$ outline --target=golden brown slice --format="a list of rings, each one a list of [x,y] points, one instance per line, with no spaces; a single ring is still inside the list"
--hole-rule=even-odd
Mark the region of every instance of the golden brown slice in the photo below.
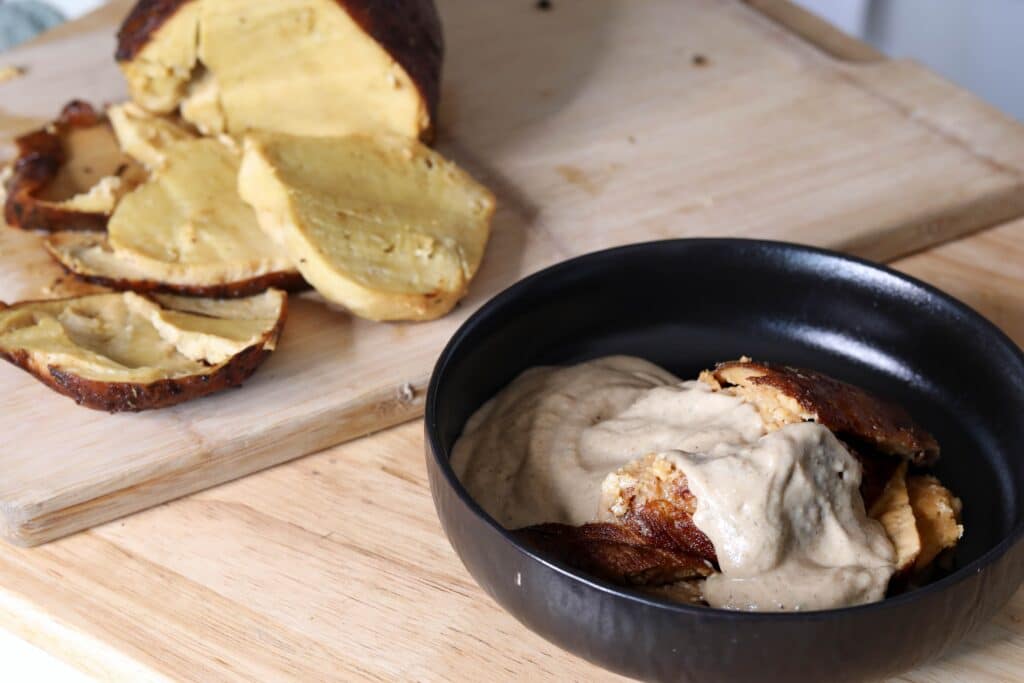
[[[928,465],[939,457],[939,447],[932,435],[916,424],[902,407],[883,400],[859,388],[814,371],[742,359],[719,364],[713,371],[702,373],[701,379],[715,386],[727,387],[757,406],[768,427],[774,428],[794,422],[813,420],[827,427],[842,439],[850,439],[868,444],[879,452],[909,459],[916,465]]]
[[[882,524],[896,552],[895,564],[897,573],[907,572],[914,564],[921,553],[921,538],[918,532],[914,511],[911,505],[907,488],[907,462],[902,462],[879,497],[869,509],[869,516]]]
[[[168,148],[180,141],[194,139],[197,135],[173,117],[152,114],[131,102],[108,107],[107,114],[121,150],[151,170],[159,169],[166,165]]]
[[[907,478],[907,488],[909,501],[912,508],[921,542],[921,549],[914,566],[915,570],[919,571],[927,568],[941,552],[955,546],[963,534],[963,527],[960,523],[961,501],[957,498],[934,477],[929,475],[915,475]]]
[[[87,407],[111,412],[144,410],[169,406],[240,384],[249,377],[274,349],[286,314],[286,295],[276,289],[252,298],[232,300],[194,300],[171,297],[151,299],[130,292],[93,295],[49,301],[31,301],[0,308],[0,356],[31,373],[47,386]]]
[[[429,137],[436,117],[443,47],[440,20],[431,0],[231,0],[139,0],[120,28],[116,57],[126,77],[133,100],[154,112],[169,113],[188,99],[181,113],[205,133],[225,131],[238,136],[252,129],[316,135],[336,135],[354,132],[390,132],[415,137]]]
[[[429,320],[447,313],[465,293],[479,266],[488,240],[495,201],[492,194],[451,162],[413,139],[386,135],[321,138],[268,135],[248,136],[238,183],[241,196],[255,208],[261,228],[282,246],[304,277],[323,296],[362,317],[377,320]]]
[[[145,170],[121,152],[108,120],[85,102],[74,101],[65,106],[58,119],[44,128],[19,137],[16,141],[18,151],[11,174],[6,183],[5,219],[8,225],[25,229],[49,231],[66,230],[104,230],[109,216],[122,196],[145,179]]]
[[[55,235],[46,241],[47,250],[68,270],[88,280],[120,289],[167,291],[202,296],[243,296],[274,286],[294,289],[304,283],[289,258],[259,228],[254,211],[240,199],[235,188],[240,156],[232,148],[214,139],[190,139],[173,143],[163,150],[163,165],[153,175],[150,181],[123,198],[110,220],[107,235]]]

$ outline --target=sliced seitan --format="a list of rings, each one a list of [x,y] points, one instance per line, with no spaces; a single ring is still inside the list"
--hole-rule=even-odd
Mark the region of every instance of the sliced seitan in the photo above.
[[[860,388],[815,371],[742,359],[718,364],[713,371],[702,373],[701,379],[716,386],[724,387],[742,396],[757,406],[767,425],[775,427],[794,422],[813,420],[827,427],[839,437],[865,443],[881,453],[907,458],[916,465],[929,465],[939,457],[939,447],[932,435],[918,425],[902,407],[879,398]]]
[[[85,102],[71,101],[62,111],[57,120],[38,130],[23,135],[15,140],[18,152],[6,183],[5,218],[8,225],[29,230],[54,231],[103,230],[120,198],[145,179],[145,169],[122,153],[108,119]]]
[[[955,546],[963,535],[964,529],[960,522],[961,502],[932,475],[915,475],[907,478],[907,488],[910,504],[914,512],[917,528],[921,541],[921,550],[915,563],[915,570],[920,571],[928,568],[940,553]]]
[[[899,466],[879,497],[870,508],[868,512],[870,517],[880,522],[893,545],[896,553],[896,573],[904,573],[912,568],[920,555],[922,543],[917,527],[914,511],[911,505],[907,487],[907,462],[902,462]]]
[[[89,408],[114,412],[162,408],[238,385],[248,378],[274,349],[286,315],[286,295],[276,289],[248,299],[197,301],[172,297],[152,299],[129,292],[91,295],[47,301],[31,301],[0,307],[0,356],[31,373],[52,389]]]
[[[374,320],[430,320],[445,314],[464,296],[481,263],[496,202],[492,194],[454,164],[413,139],[387,135],[357,135],[334,138],[297,137],[272,133],[247,137],[239,181],[239,194],[255,208],[261,228],[282,247],[308,282],[328,300],[341,305],[357,315]]]
[[[213,138],[178,141],[163,150],[164,162],[148,182],[122,199],[109,222],[108,235],[53,235],[45,243],[50,253],[68,270],[91,281],[120,289],[173,292],[203,296],[243,296],[274,286],[294,289],[304,283],[288,257],[260,230],[254,211],[237,196],[236,184],[240,155],[230,147]]]
[[[338,135],[356,132],[387,132],[427,139],[432,135],[439,97],[443,45],[440,21],[433,0],[146,0],[139,0],[120,28],[116,55],[134,101],[153,112],[170,113],[179,108],[186,119],[208,134],[226,132],[238,136],[255,129],[306,135]]]
[[[198,136],[180,121],[171,116],[158,115],[148,112],[132,102],[127,102],[108,107],[107,114],[120,147],[124,153],[145,165],[151,171],[159,169],[166,165],[168,149],[177,142],[193,139]]]

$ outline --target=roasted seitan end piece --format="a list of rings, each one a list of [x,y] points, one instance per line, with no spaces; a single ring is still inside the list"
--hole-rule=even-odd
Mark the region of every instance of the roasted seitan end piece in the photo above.
[[[631,462],[608,475],[603,482],[600,509],[597,519],[623,525],[655,547],[694,554],[713,562],[717,561],[713,544],[694,524],[692,518],[697,502],[688,487],[686,476],[671,461],[660,454],[649,454]]]
[[[601,508],[597,522],[576,527],[559,524],[541,524],[515,532],[535,547],[572,566],[610,581],[629,585],[660,586],[698,577],[705,577],[715,571],[716,556],[711,541],[693,524],[692,517],[697,502],[687,487],[685,475],[660,454],[650,454],[637,459],[607,476],[602,486]]]
[[[562,524],[543,524],[529,527],[512,532],[522,541],[539,551],[572,567],[617,584],[640,586],[659,586],[697,577],[705,577],[714,572],[714,567],[709,561],[695,554],[654,546],[647,539],[626,526],[614,523],[595,522],[576,527]]]
[[[145,170],[121,152],[108,120],[86,103],[72,100],[62,111],[57,120],[40,129],[16,138],[17,153],[10,176],[6,181],[5,219],[8,225],[30,230],[52,231],[63,230],[104,230],[111,213],[122,196],[145,179]]]
[[[964,530],[960,523],[961,501],[957,498],[934,477],[929,475],[914,475],[907,478],[907,490],[910,504],[913,510],[921,543],[921,549],[914,566],[915,571],[921,571],[927,569],[939,554],[954,547],[962,536]]]
[[[109,106],[107,114],[120,148],[124,153],[143,164],[151,171],[160,169],[166,165],[168,148],[178,142],[194,139],[198,136],[182,122],[175,117],[150,113],[132,102]]]
[[[175,142],[164,150],[164,165],[154,173],[149,181],[122,199],[110,220],[107,235],[54,235],[45,243],[49,251],[66,269],[89,280],[119,289],[174,292],[186,294],[224,297],[247,295],[274,285],[293,289],[304,283],[288,257],[260,230],[254,211],[239,198],[236,188],[240,157],[237,151],[215,139],[203,138]]]
[[[815,371],[742,359],[719,364],[713,371],[702,373],[703,381],[732,390],[756,405],[769,428],[776,428],[788,423],[813,420],[827,427],[840,438],[865,443],[882,453],[909,459],[914,465],[929,465],[939,458],[939,447],[932,435],[916,424],[903,408],[874,396],[864,390]]]
[[[174,113],[185,94],[198,64],[200,0],[139,0],[126,17],[118,32],[116,58],[127,81],[129,93],[135,102],[154,113]]]
[[[87,407],[111,412],[144,410],[170,406],[243,383],[274,349],[286,315],[286,294],[274,289],[252,298],[226,301],[181,299],[175,297],[147,298],[130,292],[102,294],[47,301],[31,301],[0,308],[0,356],[26,370],[49,387]]]
[[[358,135],[330,138],[299,137],[277,134],[247,136],[238,184],[240,195],[255,208],[261,228],[280,245],[308,282],[328,300],[341,305],[360,317],[376,320],[430,320],[444,315],[463,297],[482,260],[495,207],[494,195],[454,164],[413,139],[390,135]]]
[[[868,513],[870,517],[880,522],[893,545],[896,553],[895,561],[897,574],[906,573],[912,568],[920,555],[922,545],[915,518],[915,514],[910,502],[907,485],[907,463],[902,461],[877,500],[870,506]]]
[[[207,134],[224,131],[237,136],[254,129],[323,136],[363,132],[387,132],[427,139],[432,135],[439,98],[443,44],[440,21],[433,0],[139,0],[120,28],[116,57],[126,77],[133,101],[152,111],[167,114],[181,106],[181,114]]]

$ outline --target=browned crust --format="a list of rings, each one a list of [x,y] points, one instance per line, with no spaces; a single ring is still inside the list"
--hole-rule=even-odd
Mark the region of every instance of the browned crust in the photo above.
[[[913,421],[907,411],[900,406],[877,397],[860,388],[815,371],[768,363],[742,360],[718,364],[713,374],[715,379],[724,384],[729,384],[723,373],[732,368],[744,368],[760,373],[748,379],[751,385],[771,387],[792,398],[821,424],[827,427],[841,438],[864,442],[883,453],[908,458],[916,465],[929,465],[939,457],[939,446],[933,436]]]
[[[15,140],[18,152],[13,165],[12,174],[6,185],[7,197],[4,208],[4,218],[8,225],[28,230],[53,231],[104,231],[109,217],[105,214],[68,210],[47,203],[38,199],[38,194],[54,180],[65,160],[61,137],[71,128],[88,128],[101,124],[105,118],[86,102],[74,100],[66,105],[57,119],[47,127],[22,135]]]
[[[336,0],[341,8],[404,69],[419,91],[427,106],[430,125],[420,136],[425,140],[432,140],[439,107],[441,72],[444,54],[444,45],[441,21],[433,0]],[[118,32],[118,43],[115,55],[118,62],[131,61],[159,28],[183,6],[194,0],[139,0],[126,17]]]
[[[558,524],[543,524],[520,530],[518,534],[533,545],[572,566],[613,582],[635,585],[659,585],[707,575],[714,571],[717,559],[712,542],[694,523],[692,517],[698,502],[689,490],[686,476],[676,470],[670,478],[651,477],[655,470],[648,458],[621,469],[634,483],[617,491],[615,504],[622,505],[625,510],[617,513],[608,508],[609,519],[576,527]]]
[[[61,259],[56,251],[48,241],[43,241],[44,248],[64,271],[83,281],[121,291],[132,291],[138,293],[159,293],[208,298],[241,298],[261,293],[271,288],[279,289],[289,292],[297,292],[310,288],[299,272],[278,271],[239,281],[206,285],[171,284],[153,280],[130,280],[78,273]]]
[[[51,389],[72,399],[81,406],[112,413],[141,411],[168,407],[240,385],[253,374],[272,352],[265,345],[279,337],[287,315],[287,301],[285,297],[277,323],[260,341],[231,357],[227,362],[211,368],[210,372],[176,379],[164,379],[149,383],[107,382],[86,379],[63,370],[56,366],[38,364],[32,356],[23,350],[12,353],[0,350],[0,357],[25,370]],[[43,301],[24,301],[12,307],[39,303]],[[0,310],[10,308],[0,302]]]
[[[690,578],[707,576],[714,571],[713,566],[700,555],[655,546],[625,526],[612,523],[591,523],[576,527],[560,524],[542,524],[515,531],[516,536],[541,552],[578,569],[615,583],[629,585],[662,585]]]
[[[420,135],[425,140],[432,140],[435,128],[440,97],[440,86],[444,49],[442,26],[434,0],[337,0],[359,26],[389,53],[407,73],[416,86],[427,105],[430,122],[429,128]]]
[[[862,478],[859,490],[866,508],[870,509],[883,494],[887,486],[901,465],[901,461],[888,456],[867,454],[861,449],[855,449],[848,444],[844,444],[849,452],[859,461],[862,467]]]
[[[117,33],[117,45],[115,55],[115,59],[120,62],[131,61],[148,42],[151,36],[171,17],[183,6],[195,0],[139,0],[133,7],[125,18]]]
[[[311,288],[299,273],[285,272],[275,272],[240,281],[213,285],[183,285],[171,284],[150,280],[122,280],[97,276],[86,276],[75,273],[62,263],[59,265],[67,272],[84,281],[120,291],[133,291],[137,293],[161,293],[206,298],[240,298],[259,294],[271,288],[279,289],[289,292],[298,292]]]

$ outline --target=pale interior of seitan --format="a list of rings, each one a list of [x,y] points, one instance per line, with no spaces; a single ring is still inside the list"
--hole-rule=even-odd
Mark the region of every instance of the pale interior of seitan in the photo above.
[[[907,488],[910,504],[913,510],[917,529],[921,543],[921,550],[915,562],[915,570],[925,570],[942,551],[955,546],[965,531],[960,523],[961,501],[957,498],[934,477],[929,475],[915,475],[907,478]]]
[[[386,135],[317,138],[267,134],[247,138],[239,185],[242,197],[256,208],[262,229],[283,245],[305,277],[324,297],[366,317],[377,319],[401,318],[422,319],[442,315],[462,296],[480,264],[489,234],[494,196],[449,160],[412,139]]]
[[[145,179],[145,170],[122,152],[109,122],[104,121],[89,127],[68,126],[60,135],[65,159],[53,180],[40,190],[37,199],[69,210],[93,213],[111,213],[120,198]]]
[[[763,374],[756,368],[744,365],[737,365],[723,368],[714,373],[705,370],[701,373],[699,379],[717,390],[724,390],[744,398],[757,408],[768,429],[774,430],[791,423],[816,420],[816,416],[802,407],[797,400],[770,386],[753,384],[748,381]],[[716,373],[731,385],[724,388],[715,377]],[[740,359],[739,363],[746,363],[750,359],[745,357]]]
[[[914,510],[911,506],[907,486],[907,463],[900,464],[886,485],[881,495],[872,505],[868,512],[870,517],[879,521],[885,530],[896,551],[896,572],[902,572],[911,568],[921,554],[922,540],[917,528]]]
[[[151,111],[170,113],[180,105],[182,116],[206,134],[225,132],[238,136],[254,129],[309,135],[338,135],[356,132],[391,132],[416,137],[429,125],[429,112],[417,88],[403,68],[354,21],[336,0],[290,0],[256,3],[246,0],[195,0],[176,10],[132,60],[122,64],[133,99]]]
[[[150,170],[159,169],[166,165],[167,151],[174,143],[195,138],[197,136],[181,122],[173,117],[151,114],[131,101],[108,107],[107,114],[118,144],[123,153],[142,163]]]
[[[24,303],[0,311],[0,350],[10,354],[27,353],[42,368],[52,366],[88,380],[141,383],[205,373],[248,347],[259,344],[271,350],[275,341],[271,335],[282,314],[286,295],[276,289],[263,294],[238,301],[183,302],[179,297],[161,297],[162,306],[155,301],[130,292],[93,295],[72,299]],[[185,303],[184,311],[169,308]]]

